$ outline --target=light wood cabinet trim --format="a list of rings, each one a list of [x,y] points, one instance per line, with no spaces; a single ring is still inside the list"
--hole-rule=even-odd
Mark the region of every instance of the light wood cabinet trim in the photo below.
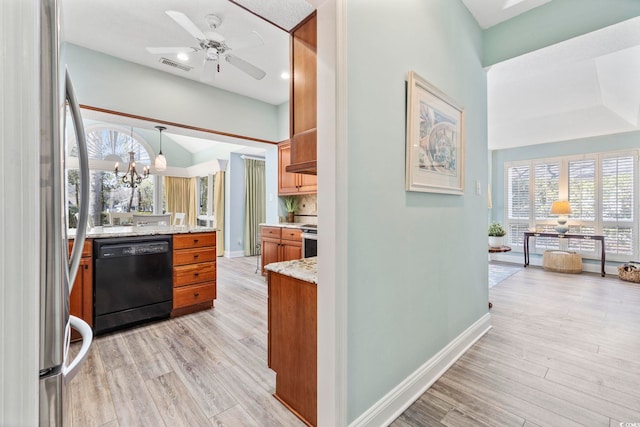
[[[198,304],[212,300],[216,298],[216,289],[215,282],[205,283],[192,286],[178,288],[174,288],[173,293],[173,305],[174,309],[182,308],[196,304]]]
[[[173,256],[173,266],[179,266],[197,263],[215,261],[217,256],[215,247],[211,248],[204,248],[186,249],[178,250],[174,251]]]
[[[178,287],[208,281],[216,280],[216,268],[214,262],[208,262],[206,263],[202,263],[180,266],[175,266],[173,269],[173,279],[174,287]]]
[[[216,233],[206,232],[204,233],[192,233],[178,234],[174,235],[173,240],[173,249],[175,250],[211,246],[215,246],[216,242]]]
[[[301,244],[302,239],[301,235],[302,231],[299,229],[286,228],[282,228],[281,234],[281,238],[282,240],[293,241],[297,242]]]
[[[272,238],[276,239],[280,239],[282,234],[281,233],[282,228],[280,227],[276,227],[265,226],[261,227],[261,233],[262,237]]]

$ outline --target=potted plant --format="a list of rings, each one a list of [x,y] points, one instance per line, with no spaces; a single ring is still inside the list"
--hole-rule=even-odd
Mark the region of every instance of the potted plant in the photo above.
[[[296,220],[294,214],[298,207],[298,200],[296,197],[292,196],[288,196],[284,198],[284,202],[285,208],[288,214],[288,222],[292,223]]]
[[[506,235],[506,231],[500,223],[496,222],[493,222],[489,225],[488,230],[489,242],[489,246],[495,248],[501,247],[503,244],[504,236]]]

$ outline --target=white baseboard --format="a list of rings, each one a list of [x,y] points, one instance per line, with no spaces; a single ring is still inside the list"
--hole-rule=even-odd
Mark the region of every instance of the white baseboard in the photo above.
[[[414,402],[452,365],[479,339],[491,329],[490,313],[487,313],[430,359],[399,384],[349,425],[351,427],[388,426]]]
[[[239,250],[241,251],[225,251],[224,253],[224,257],[229,258],[244,257],[244,250]]]
[[[521,253],[492,253],[490,260],[517,264],[524,265],[524,255]],[[601,273],[601,267],[599,259],[594,262],[587,262],[583,261],[583,266],[582,270],[586,272],[597,273]],[[618,275],[617,264],[617,261],[614,266],[607,261],[605,264],[605,274]],[[530,265],[542,267],[542,257],[538,254],[531,254],[530,259]]]

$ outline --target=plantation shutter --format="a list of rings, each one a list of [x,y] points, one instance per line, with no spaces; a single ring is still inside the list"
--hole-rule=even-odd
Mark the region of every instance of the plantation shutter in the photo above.
[[[535,219],[549,219],[551,206],[553,202],[559,199],[560,162],[554,162],[556,163],[540,164],[535,165],[534,176],[534,193]]]
[[[596,160],[569,161],[569,200],[572,210],[571,218],[584,221],[595,221],[596,217],[595,213],[596,211],[595,191],[596,181]]]
[[[529,183],[530,169],[528,165],[524,166],[520,166],[510,167],[508,170],[508,213],[509,219],[528,219],[530,210],[529,195]]]
[[[633,255],[633,233],[634,211],[634,158],[630,156],[623,156],[619,157],[607,158],[602,160],[601,188],[602,188],[601,216],[605,238],[607,252],[628,255]]]

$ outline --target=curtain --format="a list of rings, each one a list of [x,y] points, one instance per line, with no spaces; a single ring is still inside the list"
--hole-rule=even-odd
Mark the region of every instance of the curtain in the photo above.
[[[197,215],[198,211],[196,202],[197,196],[197,178],[165,177],[165,189],[166,211],[171,213],[182,212],[186,213],[185,220],[185,225],[195,226],[197,223]]]
[[[221,256],[224,255],[224,243],[225,211],[225,171],[218,171],[215,176],[214,187],[214,197],[213,212],[215,220],[215,226],[217,229],[217,237],[216,248],[217,256]]]
[[[245,159],[245,214],[244,241],[244,252],[245,256],[258,255],[257,243],[258,243],[259,224],[264,223],[266,215],[265,200],[265,161],[259,160]]]

